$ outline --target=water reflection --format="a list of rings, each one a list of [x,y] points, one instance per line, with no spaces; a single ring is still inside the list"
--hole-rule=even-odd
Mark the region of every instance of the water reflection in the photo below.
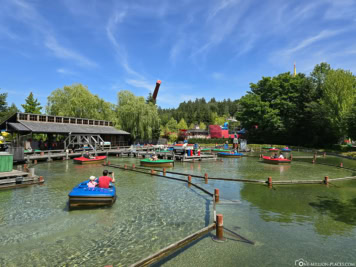
[[[339,187],[333,186],[328,187],[320,185],[305,185],[283,186],[276,187],[276,190],[271,190],[264,186],[249,184],[245,184],[241,192],[241,197],[249,202],[253,205],[258,208],[260,216],[265,222],[279,222],[282,226],[286,224],[313,224],[316,232],[321,235],[335,235],[333,234],[344,235],[349,233],[356,227],[356,198],[354,198],[356,181],[343,182]]]

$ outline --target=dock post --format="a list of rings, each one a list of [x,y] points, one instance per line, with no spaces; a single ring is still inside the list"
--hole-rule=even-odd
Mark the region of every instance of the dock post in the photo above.
[[[272,177],[268,177],[267,183],[269,187],[272,187]]]
[[[127,165],[125,163],[124,168],[125,169],[127,169]]]
[[[39,182],[41,183],[45,181],[44,180],[43,176],[39,176],[38,181]]]
[[[188,175],[188,187],[192,186],[191,185],[192,177],[191,175]]]
[[[166,176],[166,168],[163,168],[163,175]]]
[[[326,156],[326,152],[324,152],[323,155],[324,159]]]
[[[324,184],[327,185],[328,185],[329,181],[329,177],[327,176],[325,176],[324,179]]]
[[[34,162],[34,164],[37,164],[37,159],[35,159]]]
[[[205,180],[205,184],[208,184],[208,174],[206,172],[204,176]]]
[[[36,169],[32,168],[27,169],[29,170],[29,176],[32,177],[34,176],[34,172],[35,170]]]
[[[214,190],[215,202],[219,202],[219,189],[216,189]]]
[[[132,164],[132,169],[135,169],[135,164]]]
[[[152,168],[151,170],[151,175],[154,175],[155,173],[155,172]]]
[[[340,168],[343,168],[343,163],[341,161],[340,166]]]
[[[226,240],[225,239],[223,236],[223,215],[221,214],[217,214],[216,219],[216,241],[222,242]]]

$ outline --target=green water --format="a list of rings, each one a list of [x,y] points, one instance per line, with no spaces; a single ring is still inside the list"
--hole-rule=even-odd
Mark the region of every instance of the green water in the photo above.
[[[104,168],[99,165],[83,166],[74,164],[70,161],[55,161],[50,163],[40,163],[35,168],[36,173],[45,177],[45,185],[4,191],[0,191],[0,266],[102,266],[106,265],[127,266],[199,230],[212,222],[212,202],[207,195],[183,183],[153,176],[109,168],[116,173],[118,199],[112,208],[105,208],[67,211],[68,194],[75,185],[92,175],[99,176]],[[194,182],[212,192],[219,187],[221,202],[217,207],[217,212],[224,215],[224,225],[227,229],[255,242],[253,246],[230,234],[225,234],[227,241],[219,244],[212,240],[213,232],[156,264],[167,266],[294,266],[295,261],[301,258],[310,262],[347,262],[356,263],[356,181],[337,182],[329,186],[320,185],[276,186],[272,189],[262,185],[210,180],[206,186],[201,179],[193,178]],[[300,179],[323,179],[324,175],[333,178],[355,175],[354,171],[296,160],[289,166],[271,165],[259,162],[258,158],[245,157],[238,159],[227,159],[197,163],[176,163],[173,170],[177,172],[200,174],[208,173],[210,177],[221,177],[265,180],[269,175],[277,180]],[[325,163],[338,165],[341,161],[346,166],[356,168],[356,162],[327,156]],[[110,158],[111,163],[139,165],[139,160],[126,158]]]

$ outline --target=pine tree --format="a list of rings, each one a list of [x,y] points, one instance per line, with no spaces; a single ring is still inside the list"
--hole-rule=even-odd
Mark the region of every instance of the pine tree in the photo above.
[[[33,93],[31,91],[29,95],[26,99],[26,103],[21,105],[23,108],[25,113],[40,114],[41,114],[41,109],[42,109],[41,105],[38,101],[38,100],[33,97]]]

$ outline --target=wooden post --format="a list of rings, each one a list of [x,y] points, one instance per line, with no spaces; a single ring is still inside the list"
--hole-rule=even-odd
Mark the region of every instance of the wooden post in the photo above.
[[[219,189],[216,189],[214,190],[215,202],[219,202]]]
[[[135,164],[132,164],[132,169],[135,169]]]
[[[327,176],[325,176],[324,180],[324,184],[327,185],[328,185],[329,181],[328,182],[329,177]]]
[[[223,232],[223,215],[221,214],[217,214],[216,219],[216,237],[218,241],[224,241]]]
[[[119,154],[116,154],[116,157],[119,157]]]
[[[155,172],[152,168],[151,170],[151,175],[154,175],[155,173]]]
[[[38,180],[40,183],[44,182],[44,180],[43,176],[39,176]]]
[[[108,160],[107,165],[110,165],[112,163],[109,161]]]
[[[316,153],[314,153],[313,159],[314,163],[313,161],[314,164],[316,160]]]
[[[294,159],[293,158],[292,152],[290,155],[290,160]]]
[[[267,183],[270,188],[272,185],[272,177],[268,177]]]
[[[191,175],[188,175],[188,187],[192,186],[191,185],[192,178]]]
[[[326,156],[326,152],[324,152],[323,155],[324,159]]]
[[[37,160],[38,159],[34,160],[34,164],[37,164]]]
[[[166,176],[166,168],[163,168],[163,175]]]
[[[208,174],[206,172],[204,176],[205,178],[205,184],[208,184]]]
[[[343,168],[343,163],[341,161],[340,166],[340,168]]]
[[[127,165],[125,163],[124,168],[125,169],[127,169]]]

